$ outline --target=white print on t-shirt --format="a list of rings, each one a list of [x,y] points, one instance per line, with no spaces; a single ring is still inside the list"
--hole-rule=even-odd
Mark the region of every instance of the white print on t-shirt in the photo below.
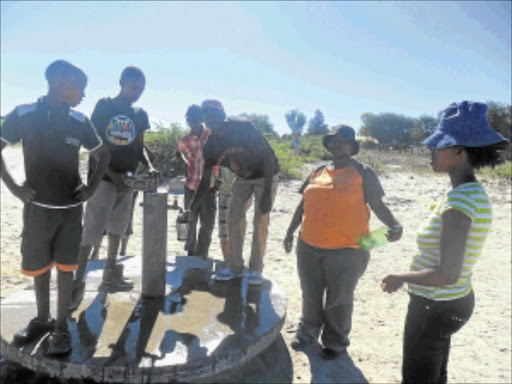
[[[131,144],[134,140],[136,136],[135,125],[133,121],[127,116],[122,114],[118,114],[113,117],[112,118],[107,125],[106,130],[106,137],[109,142],[116,145],[121,146],[125,146]]]

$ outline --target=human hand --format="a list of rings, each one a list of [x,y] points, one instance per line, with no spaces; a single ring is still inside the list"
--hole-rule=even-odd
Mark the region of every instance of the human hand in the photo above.
[[[400,277],[396,275],[390,274],[383,278],[381,284],[381,288],[384,292],[391,293],[395,292],[396,291],[400,288],[401,288],[404,282]]]
[[[29,203],[33,201],[36,195],[36,191],[30,187],[24,186],[15,185],[11,187],[11,192],[25,204]]]
[[[260,210],[263,215],[268,213],[269,212],[270,212],[272,205],[272,201],[270,195],[271,194],[264,193],[260,202]]]
[[[391,242],[395,242],[399,240],[402,236],[403,232],[403,228],[399,222],[388,229],[386,236],[390,243]]]
[[[73,192],[73,197],[78,199],[81,201],[85,201],[89,199],[92,195],[94,191],[91,187],[92,186],[88,185],[80,184]]]
[[[283,241],[284,248],[286,253],[290,253],[293,247],[293,234],[287,234],[287,235]]]

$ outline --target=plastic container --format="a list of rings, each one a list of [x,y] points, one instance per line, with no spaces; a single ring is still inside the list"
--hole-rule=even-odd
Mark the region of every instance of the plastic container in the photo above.
[[[176,224],[177,234],[178,241],[185,241],[187,240],[188,232],[188,220],[186,212],[185,212],[180,209],[180,212],[176,220]]]
[[[370,250],[377,247],[385,245],[390,242],[386,236],[390,228],[386,227],[382,227],[369,233],[368,235],[362,236],[359,240],[359,245],[360,249],[366,250]]]

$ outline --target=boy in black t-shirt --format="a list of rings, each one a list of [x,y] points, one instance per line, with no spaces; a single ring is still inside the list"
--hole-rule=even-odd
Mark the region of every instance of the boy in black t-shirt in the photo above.
[[[78,267],[77,262],[82,226],[82,203],[91,196],[102,178],[109,160],[109,154],[90,121],[83,115],[71,109],[81,102],[87,82],[87,77],[81,69],[63,60],[57,60],[48,67],[45,74],[49,85],[48,93],[35,103],[17,106],[6,118],[0,132],[1,150],[7,145],[21,141],[24,155],[26,180],[21,186],[16,184],[7,170],[1,156],[1,177],[10,191],[24,203],[22,242],[22,274],[34,277],[34,281],[37,309],[37,317],[31,320],[27,327],[14,335],[14,343],[25,344],[36,340],[50,331],[47,355],[63,355],[71,351],[71,338],[67,323],[73,272]],[[81,145],[90,150],[90,156],[96,159],[98,164],[87,185],[82,184],[79,173],[79,152]],[[58,293],[56,322],[50,318],[50,270],[54,264],[58,271]]]
[[[133,108],[132,105],[138,100],[145,88],[145,77],[142,71],[135,67],[126,67],[121,74],[120,83],[121,89],[119,94],[114,98],[104,98],[99,100],[92,114],[91,119],[104,142],[111,155],[107,171],[97,190],[86,206],[84,218],[84,228],[79,257],[79,265],[73,285],[71,309],[76,309],[82,300],[85,289],[85,283],[84,278],[87,264],[92,247],[99,243],[106,229],[108,236],[108,252],[106,265],[104,270],[102,287],[110,291],[130,291],[133,287],[133,281],[126,279],[123,275],[122,265],[116,265],[120,239],[125,233],[128,226],[133,198],[133,190],[125,185],[128,172],[134,173],[140,161],[151,172],[155,171],[144,150],[144,131],[149,129],[148,117],[145,111],[140,108]]]

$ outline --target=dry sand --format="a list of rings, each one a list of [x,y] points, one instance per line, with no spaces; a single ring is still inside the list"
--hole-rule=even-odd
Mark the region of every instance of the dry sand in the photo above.
[[[380,176],[386,194],[385,201],[404,226],[404,237],[398,242],[373,251],[371,261],[356,290],[355,307],[348,358],[326,363],[317,357],[318,345],[305,353],[292,350],[289,345],[301,312],[301,294],[296,270],[295,253],[285,254],[282,245],[282,240],[300,197],[296,192],[302,181],[284,181],[280,183],[275,204],[272,212],[264,274],[283,288],[288,298],[288,314],[281,334],[287,347],[281,347],[280,353],[287,353],[291,359],[288,368],[292,382],[365,382],[388,383],[400,381],[402,331],[408,298],[403,288],[393,295],[384,294],[379,287],[380,279],[390,272],[407,270],[412,255],[415,250],[415,230],[426,217],[430,205],[436,202],[449,187],[447,176],[426,174],[419,175],[398,171]],[[494,222],[482,256],[474,269],[474,287],[476,295],[476,307],[470,322],[453,337],[449,369],[449,383],[511,383],[511,184],[509,180],[482,180],[491,198],[494,212]],[[13,197],[2,182],[1,192],[1,297],[5,297],[15,290],[22,289],[30,283],[30,279],[23,277],[19,271],[20,257],[21,203]],[[23,179],[21,148],[8,148],[4,152],[7,166],[19,182]],[[129,243],[129,255],[141,255],[142,209],[136,204],[134,234]],[[174,226],[176,211],[169,211],[168,254],[183,254],[183,243],[177,242]],[[221,258],[219,243],[215,231],[210,253],[211,258]],[[266,363],[254,368],[250,381],[258,381],[258,371],[273,363],[266,358]],[[246,241],[243,258],[248,259],[250,241]],[[377,219],[372,218],[372,229],[381,226]],[[251,225],[248,225],[247,240],[251,238]],[[105,257],[106,249],[103,244],[100,257]],[[247,218],[251,223],[252,209]]]

